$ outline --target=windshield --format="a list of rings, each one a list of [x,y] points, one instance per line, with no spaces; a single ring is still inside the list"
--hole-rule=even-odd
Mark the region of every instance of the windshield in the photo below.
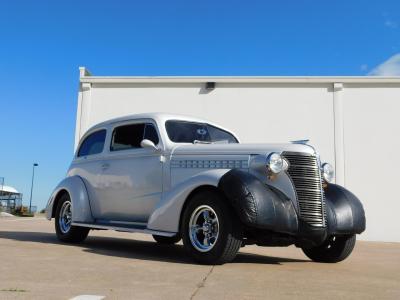
[[[211,125],[204,123],[189,122],[185,121],[179,121],[171,120],[166,122],[166,128],[169,139],[173,142],[178,143],[238,143],[237,139],[233,135],[226,131]]]

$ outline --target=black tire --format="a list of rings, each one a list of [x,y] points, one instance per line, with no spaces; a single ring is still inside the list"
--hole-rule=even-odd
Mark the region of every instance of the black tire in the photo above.
[[[71,202],[70,196],[66,193],[61,196],[61,197],[58,202],[55,215],[55,228],[58,239],[64,242],[71,243],[79,243],[86,239],[88,235],[90,229],[85,227],[74,226],[70,226],[69,230],[63,232],[60,225],[60,213],[62,206],[63,208],[64,203]]]
[[[329,237],[323,244],[317,247],[309,248],[304,248],[302,249],[306,256],[313,260],[317,262],[332,263],[336,263],[342,261],[348,257],[352,252],[354,248],[356,241],[356,235],[348,235],[344,236]]]
[[[232,261],[236,256],[242,244],[242,235],[241,224],[239,220],[234,214],[231,208],[226,203],[226,199],[216,191],[212,191],[203,191],[196,194],[190,199],[184,211],[181,226],[181,231],[184,247],[189,254],[199,263],[204,264],[221,264]],[[192,215],[202,207],[209,207],[214,211],[217,218],[218,226],[218,237],[214,241],[212,248],[204,252],[199,251],[191,240],[189,229],[189,225]],[[204,231],[198,234],[204,234]],[[200,226],[199,228],[204,228]]]
[[[171,237],[157,235],[153,235],[153,239],[158,243],[160,244],[171,245],[179,242],[181,239],[180,235],[179,234]]]

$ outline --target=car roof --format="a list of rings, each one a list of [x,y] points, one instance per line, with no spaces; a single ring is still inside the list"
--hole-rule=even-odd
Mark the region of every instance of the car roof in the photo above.
[[[90,134],[97,130],[102,128],[107,127],[116,123],[122,123],[127,121],[145,119],[151,119],[155,121],[158,126],[163,126],[167,120],[171,120],[186,121],[191,122],[206,123],[212,125],[228,132],[235,136],[235,137],[239,142],[239,139],[232,131],[227,128],[216,123],[208,120],[192,116],[187,115],[166,113],[158,112],[151,112],[153,113],[148,113],[134,114],[123,116],[117,118],[113,118],[97,124],[88,129],[80,138],[80,143]]]
[[[214,123],[207,120],[191,116],[185,115],[165,113],[155,112],[153,113],[132,114],[120,117],[107,120],[91,127],[87,132],[95,130],[95,129],[116,123],[121,123],[127,121],[139,119],[152,119],[159,123],[163,123],[169,120],[178,120],[196,122],[204,123],[208,123],[216,126],[221,127]]]

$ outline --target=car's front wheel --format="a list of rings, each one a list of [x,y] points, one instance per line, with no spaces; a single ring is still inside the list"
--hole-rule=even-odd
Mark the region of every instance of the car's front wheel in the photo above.
[[[90,229],[85,227],[73,226],[72,223],[72,205],[71,200],[69,195],[65,193],[61,197],[58,202],[56,210],[55,219],[55,228],[58,239],[64,242],[74,243],[78,243],[83,241],[87,236]]]
[[[216,192],[212,191],[204,191],[195,194],[186,207],[183,216],[181,230],[184,247],[197,262],[204,264],[220,264],[232,261],[235,257],[242,244],[242,235],[240,222],[235,216],[231,208],[227,205],[223,196]]]
[[[317,247],[309,248],[304,248],[302,249],[306,256],[313,260],[317,262],[334,263],[339,262],[347,258],[352,252],[354,248],[356,241],[356,235],[348,235],[344,236],[332,236],[327,239],[323,244]]]

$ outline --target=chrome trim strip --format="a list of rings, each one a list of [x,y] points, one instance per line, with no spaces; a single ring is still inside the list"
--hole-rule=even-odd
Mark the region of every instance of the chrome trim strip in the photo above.
[[[138,233],[151,234],[169,237],[176,235],[176,232],[169,232],[159,231],[147,229],[143,229],[131,227],[115,226],[104,225],[87,223],[73,222],[72,225],[75,226],[86,227],[94,229],[99,229],[112,230],[124,232],[134,232]]]
[[[211,168],[221,169],[230,168],[228,169],[235,168],[239,168],[246,169],[250,166],[248,160],[184,160],[175,159],[171,160],[171,168],[202,168],[213,169]]]

